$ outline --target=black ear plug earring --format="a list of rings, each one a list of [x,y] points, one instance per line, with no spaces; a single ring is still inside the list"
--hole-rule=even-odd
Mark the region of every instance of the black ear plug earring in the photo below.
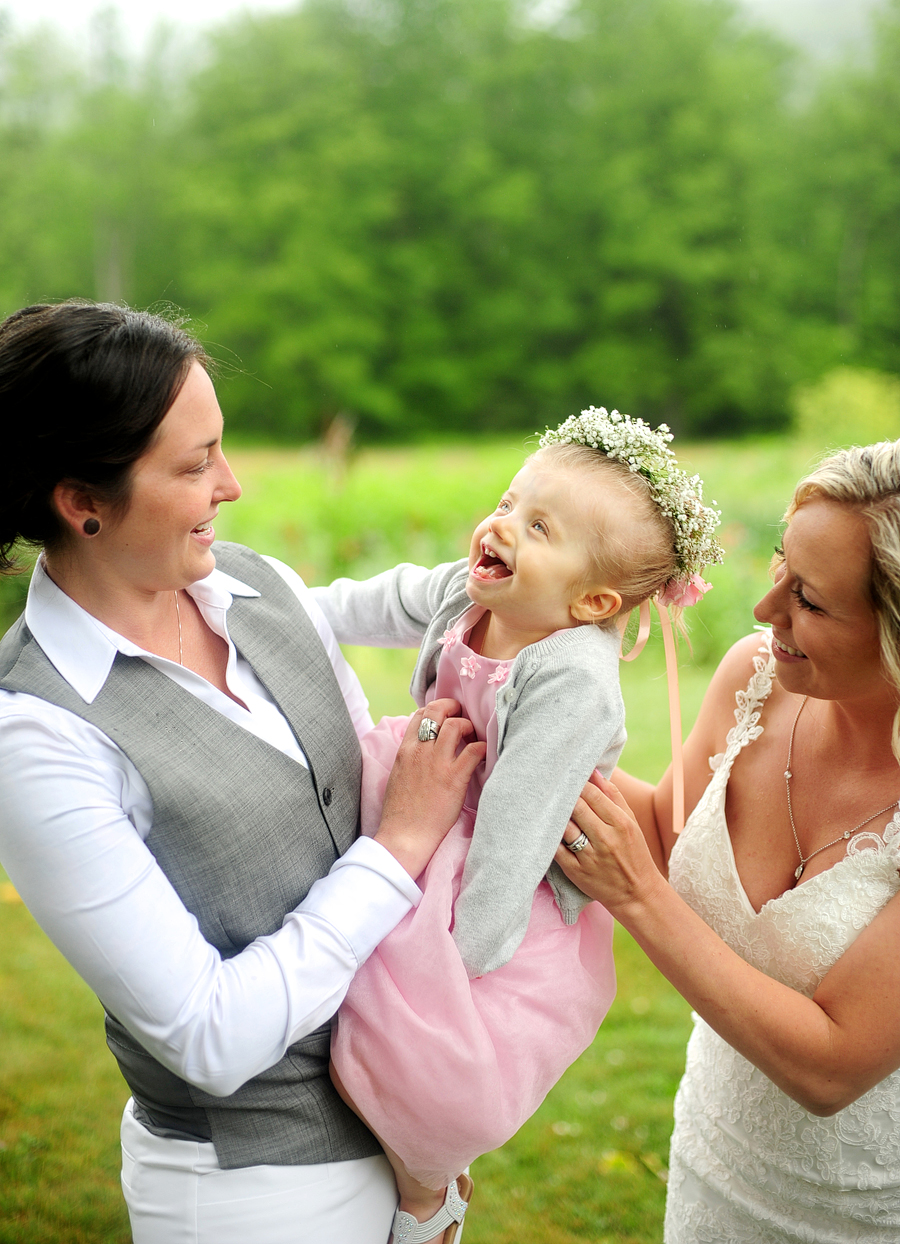
[[[101,524],[97,519],[92,517],[84,521],[83,528],[85,535],[90,536],[96,535],[100,530]]]

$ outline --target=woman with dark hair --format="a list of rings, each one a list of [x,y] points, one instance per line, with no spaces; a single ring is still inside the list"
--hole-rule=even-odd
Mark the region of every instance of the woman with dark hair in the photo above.
[[[24,613],[0,644],[0,859],[41,926],[105,1004],[108,1043],[132,1091],[122,1123],[123,1186],[137,1244],[385,1241],[396,1202],[394,1179],[375,1139],[336,1095],[328,1075],[330,1022],[358,965],[421,897],[414,882],[461,808],[470,775],[484,754],[450,700],[436,701],[415,715],[401,749],[375,839],[356,839],[361,759],[357,739],[371,724],[363,694],[306,587],[289,568],[237,545],[213,544],[218,505],[241,495],[221,448],[222,419],[201,346],[175,324],[116,306],[72,303],[28,307],[0,324],[0,393],[5,451],[0,509],[0,566],[10,571],[18,541],[42,547]],[[424,712],[439,724],[437,742],[420,744],[416,731]]]
[[[774,585],[754,611],[765,629],[736,643],[715,674],[685,749],[685,795],[691,814],[677,841],[671,833],[672,773],[654,789],[619,772],[587,789],[566,834],[586,836],[578,855],[562,847],[556,859],[578,886],[607,906],[698,1013],[675,1106],[665,1233],[666,1244],[719,1244],[723,1241],[895,1244],[900,1237],[900,600],[900,441],[844,450],[823,463],[796,488],[774,567]],[[668,859],[667,883],[653,858]]]

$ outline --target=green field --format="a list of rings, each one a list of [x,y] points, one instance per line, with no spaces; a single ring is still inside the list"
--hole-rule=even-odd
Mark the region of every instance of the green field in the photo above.
[[[620,931],[616,941],[620,992],[593,1046],[566,1075],[536,1115],[506,1147],[481,1159],[475,1166],[476,1194],[465,1235],[466,1244],[558,1244],[580,1241],[652,1244],[660,1240],[671,1107],[690,1024],[689,1009]],[[0,1042],[0,1244],[118,1244],[130,1238],[118,1188],[118,1118],[127,1093],[103,1041],[101,1008],[41,933],[0,876]],[[362,452],[344,464],[313,451],[240,451],[230,457],[246,491],[242,501],[219,516],[218,533],[286,559],[313,584],[347,572],[361,577],[403,559],[431,563],[464,553],[473,521],[489,509],[523,457],[521,443],[483,443],[473,450],[444,446]],[[690,619],[692,652],[683,647],[681,674],[685,729],[694,718],[714,658],[751,626],[750,606],[766,588],[766,566],[792,485],[812,461],[807,449],[788,441],[689,446],[682,457],[707,480],[706,498],[719,501],[728,560],[710,574],[716,587]],[[668,761],[664,671],[657,644],[622,672],[631,738],[623,761],[634,773],[654,779]],[[406,711],[411,653],[350,650],[376,715]],[[6,584],[0,601],[9,622],[22,592],[22,581]]]

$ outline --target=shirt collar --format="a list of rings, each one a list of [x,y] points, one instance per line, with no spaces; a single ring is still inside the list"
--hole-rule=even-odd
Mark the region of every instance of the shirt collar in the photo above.
[[[86,703],[92,703],[104,685],[117,654],[139,657],[152,656],[131,641],[118,634],[87,612],[57,586],[45,571],[42,557],[35,567],[28,593],[24,617],[27,627],[47,657],[59,673]],[[204,614],[214,611],[226,613],[235,596],[258,597],[259,592],[222,571],[215,569],[209,575],[186,588]],[[154,663],[161,659],[153,656]]]

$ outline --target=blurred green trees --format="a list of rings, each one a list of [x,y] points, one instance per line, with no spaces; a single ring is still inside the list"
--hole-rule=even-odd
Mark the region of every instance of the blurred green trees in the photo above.
[[[787,425],[790,390],[842,365],[900,372],[900,0],[886,4],[873,65],[833,73],[800,100],[791,55],[773,39],[745,28],[724,0],[576,0],[550,21],[522,0],[309,0],[293,12],[244,18],[223,25],[193,58],[162,36],[137,65],[122,54],[114,13],[99,19],[87,62],[45,37],[0,35],[0,313],[36,299],[81,295],[184,307],[231,377],[225,400],[233,427],[294,439],[316,434],[339,413],[356,421],[367,436],[535,427],[592,402],[617,405],[691,434],[718,435]]]
[[[797,387],[793,395],[796,432],[805,442],[819,450],[841,448],[853,445],[863,445],[900,438],[900,378],[870,369],[840,367],[828,373],[813,385]]]

